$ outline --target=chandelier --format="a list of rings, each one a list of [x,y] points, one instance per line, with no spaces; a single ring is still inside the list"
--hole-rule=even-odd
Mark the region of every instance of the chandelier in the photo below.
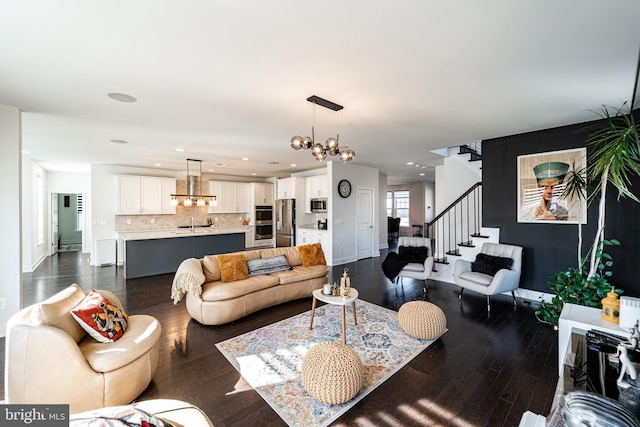
[[[183,205],[187,207],[192,206],[195,198],[196,206],[201,207],[206,205],[207,198],[209,206],[217,206],[217,198],[215,195],[207,196],[202,194],[202,160],[191,159],[187,159],[187,182],[187,194],[170,194],[170,206],[178,206],[179,202],[179,198],[184,198]],[[193,169],[197,163],[198,170],[193,170]],[[193,165],[190,171],[189,165]]]
[[[337,112],[344,108],[342,106],[314,95],[306,99],[313,104],[313,111],[312,130],[311,137],[305,136],[303,137],[298,135],[291,137],[291,147],[295,150],[305,149],[306,150],[310,149],[312,154],[316,160],[321,161],[326,159],[327,155],[334,156],[338,155],[340,160],[345,163],[349,162],[355,158],[355,152],[347,147],[343,146],[339,146],[339,133],[336,133],[336,137],[329,137],[324,144],[315,141],[315,106],[319,105]]]

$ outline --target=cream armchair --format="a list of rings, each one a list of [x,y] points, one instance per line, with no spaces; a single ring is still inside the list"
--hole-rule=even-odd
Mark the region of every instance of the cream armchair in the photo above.
[[[428,256],[423,263],[415,263],[411,262],[404,267],[398,274],[396,281],[396,288],[399,280],[401,286],[403,277],[411,278],[424,281],[424,291],[426,294],[427,288],[427,280],[430,276],[433,270],[433,266],[434,260],[433,256]],[[426,247],[430,249],[431,243],[428,238],[418,237],[399,237],[398,244],[398,249],[400,252],[400,247]]]
[[[454,281],[461,289],[459,296],[459,300],[461,300],[463,291],[467,289],[486,295],[488,315],[490,312],[490,296],[510,291],[513,297],[514,307],[517,306],[514,290],[518,289],[521,273],[522,251],[522,247],[504,244],[488,243],[483,243],[480,253],[492,256],[508,258],[512,259],[512,263],[510,269],[500,269],[493,275],[472,271],[472,263],[465,260],[457,260],[454,267]]]
[[[100,343],[86,333],[69,312],[83,300],[86,294],[78,285],[74,284],[45,301],[25,308],[11,317],[7,325],[5,356],[5,399],[8,404],[70,404],[70,413],[130,403],[148,386],[157,368],[159,343],[161,328],[157,319],[147,315],[130,315],[127,328],[122,338],[112,343]],[[98,291],[109,301],[122,308],[121,301],[110,291]]]

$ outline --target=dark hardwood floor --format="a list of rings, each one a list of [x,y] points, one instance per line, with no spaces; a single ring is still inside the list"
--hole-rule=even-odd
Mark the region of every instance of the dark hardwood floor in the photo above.
[[[447,316],[448,332],[334,423],[335,426],[481,426],[500,427],[517,426],[524,410],[546,415],[550,411],[558,375],[557,358],[557,333],[534,318],[535,307],[521,300],[514,312],[511,296],[492,297],[492,315],[488,319],[484,296],[467,291],[460,305],[457,298],[459,288],[449,283],[430,281],[428,293],[424,295],[421,282],[405,279],[404,286],[397,288],[382,275],[381,264],[387,251],[379,257],[330,268],[330,280],[338,279],[346,266],[362,300],[396,310],[407,301],[425,299],[441,307]],[[159,366],[153,381],[139,399],[170,398],[188,401],[202,408],[217,426],[280,426],[285,424],[257,393],[251,389],[217,349],[215,343],[308,310],[311,305],[310,297],[266,309],[224,326],[204,326],[190,319],[183,301],[176,305],[170,300],[171,274],[124,281],[119,267],[91,267],[87,256],[77,252],[65,252],[46,259],[35,272],[23,275],[23,307],[41,301],[75,282],[85,289],[108,289],[120,296],[128,314],[150,314],[159,319],[162,326]],[[2,339],[0,362],[4,364],[4,339]]]

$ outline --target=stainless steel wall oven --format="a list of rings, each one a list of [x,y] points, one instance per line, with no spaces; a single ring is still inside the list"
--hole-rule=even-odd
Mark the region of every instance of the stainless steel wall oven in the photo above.
[[[269,239],[273,238],[273,206],[263,205],[255,205],[255,232],[254,241]]]

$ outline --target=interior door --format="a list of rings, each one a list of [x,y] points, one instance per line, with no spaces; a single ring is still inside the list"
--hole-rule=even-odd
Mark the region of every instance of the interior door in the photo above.
[[[374,220],[373,212],[374,206],[373,189],[366,189],[358,188],[356,192],[356,206],[357,228],[357,259],[369,258],[373,256]]]

